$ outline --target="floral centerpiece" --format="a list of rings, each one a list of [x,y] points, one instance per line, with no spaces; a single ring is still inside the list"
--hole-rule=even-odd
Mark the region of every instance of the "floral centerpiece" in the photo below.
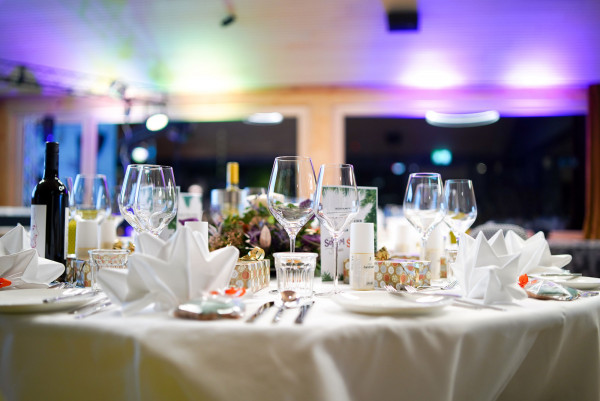
[[[273,254],[277,252],[289,252],[289,237],[286,231],[275,219],[266,206],[266,196],[255,198],[241,215],[230,215],[217,225],[209,225],[209,246],[211,251],[230,245],[239,249],[241,255],[246,255],[253,247],[261,247],[265,252],[265,256],[271,260],[271,267],[274,268]],[[320,235],[318,227],[313,228],[313,218],[300,230],[296,238],[296,252],[320,252]],[[320,271],[320,267],[317,263],[317,271]]]

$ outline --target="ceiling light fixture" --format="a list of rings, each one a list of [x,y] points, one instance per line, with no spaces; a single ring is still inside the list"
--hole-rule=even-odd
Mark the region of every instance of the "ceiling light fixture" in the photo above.
[[[146,121],[146,128],[150,131],[159,131],[163,129],[168,125],[169,121],[168,117],[165,113],[159,112],[161,113],[157,113],[150,115]]]
[[[426,120],[430,125],[442,127],[451,127],[455,128],[464,127],[473,127],[487,125],[497,122],[500,117],[498,111],[492,110],[474,113],[440,113],[433,111],[427,111],[425,117]]]
[[[255,125],[273,125],[281,123],[283,120],[283,114],[276,112],[261,112],[259,113],[255,113],[249,116],[244,122],[248,124]]]
[[[225,6],[227,11],[227,15],[226,16],[221,22],[221,26],[224,27],[231,25],[236,19],[235,11],[233,5],[232,1],[228,0],[224,0]]]

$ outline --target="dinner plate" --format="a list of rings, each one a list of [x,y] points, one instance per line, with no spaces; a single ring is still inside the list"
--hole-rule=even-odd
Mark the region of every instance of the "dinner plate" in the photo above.
[[[423,314],[432,313],[440,310],[452,303],[451,299],[435,296],[421,296],[404,299],[400,297],[389,294],[384,291],[348,291],[333,296],[332,300],[347,310],[353,312],[369,314]]]
[[[60,311],[75,308],[90,301],[90,298],[82,297],[77,297],[56,302],[48,303],[43,303],[43,299],[55,297],[61,294],[65,290],[49,289],[19,289],[15,290],[10,290],[0,291],[0,313],[24,313],[51,312]]]
[[[563,278],[558,278],[546,277],[546,279],[550,280],[562,285],[581,290],[592,290],[600,288],[600,278],[592,277],[582,276],[573,279],[567,280]]]

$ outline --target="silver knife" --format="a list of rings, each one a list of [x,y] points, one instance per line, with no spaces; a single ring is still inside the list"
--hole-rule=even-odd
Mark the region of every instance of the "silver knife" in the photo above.
[[[260,306],[254,314],[249,317],[246,321],[246,323],[251,323],[255,321],[258,317],[268,309],[273,306],[275,302],[273,301],[269,301]]]
[[[102,295],[95,298],[93,298],[84,304],[79,306],[76,308],[68,312],[69,314],[73,314],[77,315],[87,311],[109,300],[108,296]]]
[[[310,308],[314,303],[314,301],[313,301],[308,304],[302,305],[299,313],[295,321],[296,324],[302,324],[304,319]]]
[[[51,303],[58,302],[63,300],[75,298],[80,297],[84,298],[85,297],[89,297],[97,295],[102,291],[100,290],[82,289],[81,291],[77,291],[68,293],[64,293],[61,295],[55,297],[43,299],[43,303]]]
[[[109,299],[105,299],[104,301],[98,304],[95,304],[93,308],[82,312],[78,311],[78,314],[74,317],[77,319],[81,319],[89,316],[99,312],[103,310],[112,305],[112,303]]]

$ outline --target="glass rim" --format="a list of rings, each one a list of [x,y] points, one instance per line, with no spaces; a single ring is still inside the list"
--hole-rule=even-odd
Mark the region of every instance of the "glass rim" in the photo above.
[[[459,182],[469,183],[473,181],[469,179],[448,179],[444,181],[447,183],[450,182],[452,183]]]
[[[143,168],[154,169],[171,169],[174,167],[170,166],[163,165],[147,164],[130,164],[126,167],[129,169],[130,167],[133,168],[139,169]]]
[[[440,173],[428,172],[419,172],[415,173],[411,173],[410,176],[421,177],[430,177],[439,176],[441,179],[441,175]]]
[[[78,178],[102,178],[106,179],[106,175],[102,174],[95,174],[83,173],[79,173],[75,176],[75,180]]]
[[[310,160],[312,163],[312,161],[311,157],[307,156],[301,156],[298,155],[294,156],[279,156],[275,157],[275,160],[287,161],[302,160]]]
[[[275,257],[279,256],[280,257],[291,257],[295,256],[308,257],[317,257],[319,253],[313,252],[277,252],[273,253],[274,258]]]
[[[98,248],[100,249],[93,249],[88,251],[89,255],[100,253],[113,254],[121,254],[125,253],[129,254],[129,250],[125,249],[104,249]]]
[[[353,164],[347,163],[324,163],[320,166],[321,168],[326,167],[331,167],[348,168],[352,168],[353,170]]]

